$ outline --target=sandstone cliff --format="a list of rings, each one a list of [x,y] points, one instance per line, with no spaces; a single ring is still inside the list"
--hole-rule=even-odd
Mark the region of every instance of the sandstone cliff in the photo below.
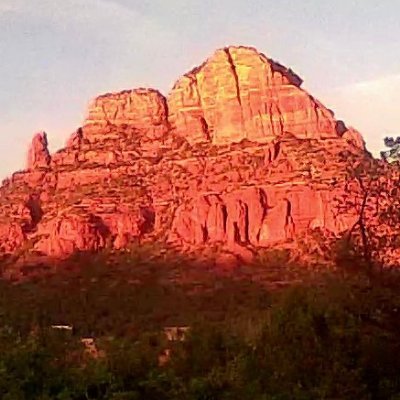
[[[167,98],[154,89],[138,89],[100,96],[92,102],[83,125],[71,136],[65,148],[52,155],[48,153],[46,136],[43,132],[35,136],[29,151],[27,170],[17,172],[4,182],[0,190],[0,251],[4,254],[42,255],[49,257],[65,257],[77,251],[96,250],[106,247],[122,249],[134,241],[157,241],[185,252],[200,254],[202,249],[212,246],[223,251],[229,251],[247,262],[258,248],[294,241],[314,228],[337,236],[353,224],[355,216],[350,212],[344,213],[336,206],[343,193],[351,191],[346,172],[353,162],[368,158],[361,135],[335,119],[333,113],[300,87],[303,82],[296,74],[249,47],[229,47],[218,51],[203,64],[178,80]]]

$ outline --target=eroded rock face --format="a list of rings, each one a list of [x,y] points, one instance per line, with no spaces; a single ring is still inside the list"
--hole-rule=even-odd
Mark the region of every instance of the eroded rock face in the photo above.
[[[119,250],[125,248],[127,248],[133,239],[139,238],[148,231],[151,230],[154,223],[154,212],[150,209],[143,209],[136,213],[117,212],[107,215],[103,215],[102,219],[109,232],[109,233],[112,238],[112,244],[115,249]]]
[[[129,126],[145,133],[149,139],[161,139],[168,132],[167,110],[166,101],[159,91],[151,89],[136,89],[134,90],[108,94],[97,97],[90,105],[88,115],[84,124],[84,136],[90,140],[94,133],[110,125],[121,127]]]
[[[24,242],[26,238],[21,226],[17,223],[5,223],[0,225],[0,252],[3,254],[11,254],[20,248]]]
[[[222,254],[215,262],[236,265],[241,262],[250,262],[259,248],[294,242],[309,231],[316,229],[337,236],[354,224],[355,214],[341,211],[337,205],[344,194],[357,193],[360,188],[349,189],[348,170],[371,157],[366,153],[362,136],[335,119],[331,112],[301,88],[301,79],[291,71],[250,48],[234,47],[219,50],[203,64],[178,80],[167,100],[157,90],[139,89],[99,96],[92,103],[83,126],[71,135],[65,147],[49,157],[46,134],[40,133],[34,137],[29,153],[27,170],[13,174],[0,188],[0,254],[11,253],[24,247],[29,254],[60,258],[67,257],[77,251],[96,251],[105,247],[121,250],[129,247],[132,242],[158,242],[184,252],[200,253],[206,248],[219,249]]]
[[[28,152],[27,163],[27,169],[47,168],[49,166],[51,158],[49,152],[48,147],[47,136],[45,132],[41,132],[36,134],[33,138],[31,145]]]
[[[74,147],[79,149],[82,143],[83,136],[83,132],[81,128],[80,128],[75,132],[71,134],[71,135],[67,141],[66,146],[68,148]]]
[[[313,190],[306,186],[293,188],[289,191],[277,189],[273,187],[255,187],[244,189],[221,196],[207,195],[198,198],[188,205],[177,210],[172,236],[176,241],[176,235],[184,242],[195,244],[214,243],[219,243],[250,245],[256,247],[267,247],[279,242],[283,242],[294,238],[297,233],[305,232],[310,229],[325,229],[335,234],[339,235],[355,222],[357,215],[348,214],[340,215],[335,206],[335,199],[340,199],[341,193],[339,192]]]
[[[242,47],[231,47],[219,50],[201,66],[188,73],[178,80],[168,98],[169,116],[171,124],[179,134],[191,143],[202,142],[210,142],[214,144],[225,144],[246,139],[259,142],[268,142],[288,132],[298,138],[311,138],[316,139],[337,137],[336,121],[332,112],[300,88],[302,80],[290,70],[259,53],[255,49]]]
[[[343,138],[356,147],[362,150],[365,150],[365,142],[360,132],[359,132],[353,128],[349,128],[348,130],[344,132],[343,137]]]
[[[105,240],[106,232],[104,228],[95,217],[88,215],[81,216],[72,214],[58,217],[40,226],[39,234],[43,237],[36,245],[34,249],[39,252],[51,257],[61,258],[70,256],[77,251],[94,251],[99,250],[105,246]]]

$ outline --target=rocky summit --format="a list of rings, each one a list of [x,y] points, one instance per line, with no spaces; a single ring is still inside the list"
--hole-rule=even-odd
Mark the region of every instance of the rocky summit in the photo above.
[[[35,134],[29,150],[26,169],[15,173],[3,182],[0,192],[0,250],[3,255],[12,254],[25,259],[30,257],[65,258],[78,251],[96,251],[103,248],[121,250],[129,247],[132,243],[154,242],[200,258],[211,247],[223,262],[250,261],[259,248],[291,244],[316,229],[329,235],[339,235],[353,225],[356,217],[351,211],[343,211],[337,205],[342,195],[350,191],[347,174],[350,164],[369,157],[360,134],[335,118],[332,112],[302,88],[302,80],[295,73],[252,48],[244,47],[228,47],[216,51],[207,61],[179,78],[167,98],[156,90],[142,88],[99,96],[91,103],[84,123],[70,138],[64,148],[51,155],[48,150],[46,133]]]

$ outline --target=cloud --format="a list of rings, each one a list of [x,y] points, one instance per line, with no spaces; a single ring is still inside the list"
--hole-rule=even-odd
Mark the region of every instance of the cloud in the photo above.
[[[2,4],[1,2],[0,5],[0,17],[3,15],[8,14],[12,12],[16,12],[20,10],[20,8],[17,4],[12,1],[3,0]]]
[[[103,22],[105,28],[114,23],[123,24],[128,21],[132,22],[132,18],[142,17],[136,11],[117,3],[107,0],[71,0],[67,1],[59,0],[39,0],[39,3],[32,7],[30,5],[30,12],[38,16],[45,17],[55,22],[66,20],[70,22],[87,23],[90,25],[94,22],[98,23]]]
[[[174,26],[166,25],[164,20],[157,19],[156,15],[135,5],[136,1],[121,4],[115,0],[0,0],[1,5],[12,5],[15,15],[8,19],[8,24],[0,25],[0,35],[9,35],[9,39],[0,44],[11,54],[13,48],[25,46],[30,60],[40,59],[42,64],[52,65],[52,69],[57,63],[66,62],[68,65],[79,62],[85,65],[87,74],[91,62],[90,73],[96,75],[99,71],[103,71],[104,88],[113,82],[118,84],[106,90],[120,90],[127,83],[129,87],[137,82],[145,86],[162,86],[161,89],[166,90],[164,73],[160,74],[160,66],[167,58],[176,64],[188,48],[186,38],[178,35]],[[51,59],[55,54],[59,55],[58,60]],[[36,66],[41,62],[31,61]],[[140,70],[140,65],[146,66]],[[38,68],[39,74],[43,70]],[[68,54],[70,59],[66,60]],[[9,45],[13,42],[14,46]]]
[[[90,34],[104,39],[107,36],[123,35],[123,38],[131,42],[152,41],[154,37],[169,39],[172,34],[148,15],[145,15],[134,8],[129,7],[112,0],[33,0],[0,0],[0,15],[12,12],[32,21],[42,22],[59,30],[66,30],[82,32],[82,34]]]
[[[392,74],[375,79],[366,81],[359,82],[351,85],[336,89],[337,91],[346,93],[347,92],[352,92],[369,95],[370,94],[382,94],[382,91],[388,91],[394,93],[398,90],[400,83],[400,74]]]
[[[89,14],[95,15],[101,13],[108,13],[109,18],[117,16],[121,17],[134,13],[131,9],[111,0],[71,0],[67,1],[59,0],[37,0],[33,2],[30,0],[1,0],[0,7],[0,12],[6,12],[11,11],[32,16],[40,16],[46,18],[51,17],[52,19],[63,18],[67,17],[78,20]]]
[[[325,101],[335,112],[338,118],[343,119],[348,125],[352,125],[362,132],[367,142],[367,146],[374,154],[378,154],[383,147],[383,138],[386,136],[400,136],[400,114],[399,110],[400,98],[400,74],[391,74],[371,80],[363,81],[342,87],[337,88],[324,94]]]

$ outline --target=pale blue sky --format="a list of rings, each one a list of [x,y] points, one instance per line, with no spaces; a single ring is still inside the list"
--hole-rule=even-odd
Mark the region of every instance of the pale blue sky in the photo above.
[[[201,62],[217,48],[232,44],[251,45],[297,72],[305,80],[304,87],[335,111],[337,116],[363,133],[370,151],[380,151],[383,136],[400,134],[400,0],[156,0],[0,0],[0,178],[23,167],[27,148],[34,131],[46,130],[52,150],[62,147],[69,134],[81,124],[88,101],[93,97],[104,92],[147,86],[158,88],[166,95],[179,75]]]

